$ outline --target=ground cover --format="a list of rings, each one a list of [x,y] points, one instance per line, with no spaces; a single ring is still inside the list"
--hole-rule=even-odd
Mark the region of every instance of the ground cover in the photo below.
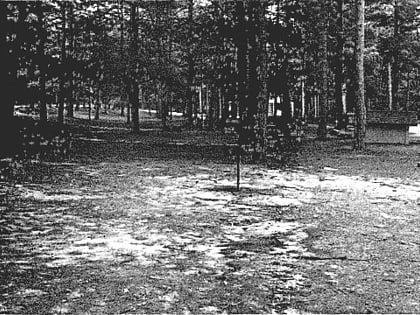
[[[417,146],[373,146],[363,153],[352,152],[349,141],[332,140],[325,142],[307,140],[288,157],[290,164],[244,164],[242,172],[242,190],[235,192],[235,170],[233,160],[221,144],[226,140],[222,134],[186,131],[174,133],[145,130],[138,136],[129,135],[128,129],[114,121],[88,128],[75,121],[76,131],[70,160],[26,164],[12,182],[7,183],[8,199],[3,198],[1,208],[1,260],[0,313],[52,314],[225,313],[416,313],[420,312],[420,281],[419,220],[420,193]]]

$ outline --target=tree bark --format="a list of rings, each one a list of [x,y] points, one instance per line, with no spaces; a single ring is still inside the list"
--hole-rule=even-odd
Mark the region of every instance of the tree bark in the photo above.
[[[188,37],[190,40],[187,56],[188,67],[187,86],[187,107],[186,109],[187,123],[190,128],[193,124],[193,114],[194,108],[193,110],[194,105],[193,94],[194,93],[193,88],[195,73],[194,68],[194,64],[193,45],[192,40],[194,35],[193,22],[194,22],[193,17],[193,7],[194,3],[193,0],[188,0],[188,23],[189,27],[188,31],[189,35]]]
[[[163,76],[159,72],[158,77],[158,81],[159,81],[157,94],[158,98],[158,109],[160,109],[160,116],[163,130],[167,130],[168,106],[168,91],[166,90],[167,86],[163,83],[164,79]],[[165,40],[163,34],[158,37],[157,43],[158,47],[157,53],[158,65],[165,65],[169,64],[170,56],[172,48],[170,38]],[[156,2],[156,10],[157,8],[156,17],[156,22],[160,28],[162,24],[162,16],[170,16],[170,8],[164,5],[160,6],[158,2]],[[164,54],[166,50],[167,54]]]
[[[129,96],[131,107],[132,125],[132,129],[133,133],[139,133],[139,98],[138,73],[138,63],[137,59],[138,53],[138,37],[139,33],[138,26],[138,7],[136,2],[131,2],[131,12],[130,16],[131,24],[130,36],[131,34],[130,43],[130,60],[131,64],[130,69],[130,98]]]
[[[266,1],[257,1],[257,6],[255,14],[256,20],[256,25],[255,48],[258,52],[256,56],[258,68],[256,82],[258,87],[257,98],[257,132],[258,150],[261,158],[265,158],[267,147],[267,123],[268,109],[269,95],[267,83],[268,79],[267,50],[266,45],[268,36],[265,21],[265,17]]]
[[[399,0],[394,0],[394,28],[392,56],[392,105],[394,109],[399,109],[399,93],[400,73],[400,69],[399,65],[400,59],[399,53],[400,37],[400,9]]]
[[[130,125],[131,123],[131,103],[130,105],[131,99],[130,100],[131,95],[131,91],[128,96],[127,108],[126,119],[127,124]]]
[[[336,112],[337,128],[341,129],[345,127],[345,115],[344,108],[342,100],[343,92],[343,82],[344,80],[343,75],[344,53],[344,29],[343,20],[344,0],[337,0],[337,49],[337,56],[335,72],[335,98]]]
[[[1,62],[0,71],[0,75],[2,91],[1,96],[2,102],[0,108],[0,144],[2,149],[0,155],[1,157],[8,147],[9,148],[12,140],[9,135],[10,130],[7,128],[11,127],[11,123],[13,116],[13,100],[12,91],[13,85],[12,81],[13,65],[12,56],[9,51],[9,44],[7,41],[7,13],[8,9],[7,7],[8,3],[1,1],[0,4],[0,64]]]
[[[327,138],[327,120],[328,94],[328,12],[327,14],[328,6],[326,3],[322,2],[321,13],[321,28],[322,26],[320,37],[321,42],[320,47],[321,60],[320,64],[321,70],[321,89],[319,109],[319,123],[318,130],[317,134],[319,139],[324,140]]]
[[[356,0],[357,22],[357,26],[356,59],[356,74],[357,83],[356,81],[355,102],[356,125],[355,132],[355,139],[356,137],[355,146],[355,150],[361,150],[365,148],[366,120],[365,94],[364,79],[364,52],[365,28],[364,24],[365,16],[365,0]]]
[[[95,105],[95,114],[94,118],[95,120],[99,120],[100,116],[101,100],[101,93],[100,84],[98,81],[97,86],[96,96]]]
[[[393,108],[393,82],[392,71],[392,67],[391,63],[387,63],[387,74],[388,80],[387,84],[388,92],[388,109],[391,111]]]
[[[237,151],[237,187],[239,190],[240,174],[240,146],[244,144],[249,145],[252,149],[252,159],[257,160],[264,158],[266,147],[266,132],[268,96],[266,83],[267,72],[266,46],[266,30],[264,22],[265,10],[266,1],[236,1],[235,13],[237,20],[237,31],[235,43],[237,48],[237,58],[238,84],[237,95],[239,114],[239,141]],[[234,113],[238,112],[234,108]]]
[[[120,36],[119,47],[120,51],[119,52],[122,59],[125,56],[124,51],[124,40],[125,42],[124,33],[124,2],[120,0],[119,5],[119,14]],[[120,70],[122,71],[122,75],[120,79],[120,104],[121,108],[120,116],[124,117],[125,105],[121,102],[126,98],[122,96],[125,95],[126,91],[125,81],[124,79],[125,67],[123,66],[124,68]]]
[[[74,90],[74,85],[73,60],[69,60],[71,61],[71,63],[67,65],[71,68],[69,69],[68,70],[68,80],[69,84],[67,111],[67,117],[71,117],[70,118],[74,117],[74,112],[73,108],[74,104],[74,96],[73,98]],[[69,2],[69,13],[68,11],[69,17],[69,56],[73,58],[74,50],[73,52],[74,46],[74,20],[73,7],[74,3],[73,2]]]
[[[59,93],[58,116],[58,122],[62,124],[64,121],[64,113],[65,91],[65,82],[66,50],[66,7],[67,3],[62,1],[61,6],[62,25],[61,40],[61,57],[60,64],[61,68],[59,80]]]
[[[410,90],[411,82],[410,73],[411,72],[407,73],[407,85],[405,101],[405,108],[404,106],[405,111],[409,111],[410,107]]]
[[[46,35],[47,37],[46,31],[44,28],[44,18],[43,7],[42,3],[37,3],[38,33],[39,31],[39,41],[37,49],[38,57],[40,61],[39,67],[40,73],[40,85],[39,89],[40,97],[39,96],[40,103],[39,108],[40,106],[40,122],[47,122],[47,115],[46,92],[46,64],[45,47]]]
[[[248,110],[247,97],[248,99],[247,82],[247,56],[248,40],[246,36],[245,13],[244,1],[238,1],[236,4],[236,12],[238,27],[237,37],[236,41],[237,51],[237,57],[238,79],[238,99],[239,105],[240,119],[244,118],[245,111]]]

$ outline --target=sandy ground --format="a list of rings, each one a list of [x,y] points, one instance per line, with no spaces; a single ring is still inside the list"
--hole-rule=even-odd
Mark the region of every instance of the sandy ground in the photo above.
[[[1,259],[0,314],[111,314],[178,313],[190,314],[239,313],[420,313],[420,241],[420,189],[417,146],[375,146],[362,153],[352,152],[347,141],[306,142],[286,158],[291,162],[286,166],[245,164],[242,169],[242,190],[235,191],[235,163],[218,147],[212,145],[220,140],[220,135],[186,132],[175,136],[167,133],[144,133],[140,136],[110,135],[107,128],[98,128],[77,136],[70,161],[27,164],[11,183],[3,183],[9,193],[1,206]]]

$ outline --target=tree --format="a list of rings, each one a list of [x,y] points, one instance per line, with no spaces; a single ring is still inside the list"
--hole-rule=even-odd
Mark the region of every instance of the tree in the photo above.
[[[237,1],[235,9],[236,24],[235,31],[235,44],[237,48],[237,66],[238,70],[237,81],[237,98],[239,101],[239,107],[240,121],[239,138],[244,140],[241,142],[251,146],[254,159],[259,159],[264,157],[266,148],[266,133],[267,111],[268,96],[267,89],[267,59],[266,55],[267,35],[266,25],[264,21],[267,3],[264,1],[251,1],[247,2],[241,1]]]
[[[4,28],[0,31],[2,42],[1,54],[5,56],[2,77],[10,79],[11,89],[4,96],[5,104],[1,109],[13,115],[13,101],[33,103],[39,99],[41,119],[46,121],[46,102],[59,95],[59,121],[64,120],[64,109],[70,117],[74,98],[86,96],[91,89],[96,100],[96,118],[99,118],[100,102],[127,93],[133,110],[133,132],[138,128],[139,95],[148,108],[158,109],[164,127],[169,109],[175,106],[185,111],[188,124],[192,125],[200,103],[197,88],[206,90],[200,99],[209,101],[199,109],[206,112],[210,127],[218,118],[220,127],[228,117],[235,118],[239,114],[252,129],[259,129],[258,134],[264,134],[264,99],[269,95],[282,103],[275,106],[283,112],[283,132],[287,136],[296,110],[291,104],[300,102],[304,105],[312,96],[321,97],[306,112],[320,119],[319,136],[325,137],[328,114],[333,113],[338,122],[343,122],[342,85],[348,83],[350,93],[359,88],[354,59],[356,35],[354,7],[342,0],[310,0],[303,2],[294,0],[246,1],[211,1],[211,4],[193,0],[149,1],[132,1],[109,2],[1,2]],[[370,0],[367,6],[364,69],[366,85],[366,105],[379,108],[385,104],[386,93],[387,65],[390,65],[391,99],[398,102],[398,108],[414,109],[420,95],[416,86],[419,66],[417,0]],[[26,93],[13,93],[14,86],[25,89]],[[29,96],[28,90],[36,93],[25,101],[19,94]],[[349,101],[361,99],[350,96]],[[334,109],[330,105],[334,95]],[[317,117],[320,104],[321,117]]]
[[[8,40],[9,23],[7,18],[8,8],[8,3],[5,1],[0,1],[0,64],[1,62],[0,71],[0,75],[2,90],[2,102],[0,105],[0,142],[1,150],[0,157],[3,157],[10,153],[8,151],[14,144],[15,140],[13,136],[11,138],[10,131],[11,123],[13,116],[13,110],[12,77],[11,56],[9,49],[10,49],[10,44]]]
[[[11,44],[8,40],[8,35],[10,28],[10,24],[14,23],[8,20],[9,3],[5,1],[1,1],[0,4],[0,61],[2,64],[0,68],[2,87],[2,103],[0,107],[0,125],[2,128],[6,126],[11,119],[13,115],[13,87],[12,76],[13,70],[12,55],[10,52]],[[1,136],[7,134],[1,130]]]
[[[58,122],[62,124],[64,121],[64,114],[65,92],[65,80],[66,76],[65,72],[66,64],[66,40],[67,42],[66,35],[66,14],[67,16],[66,10],[67,2],[61,2],[61,16],[62,20],[61,33],[61,37],[60,41],[61,45],[60,70],[59,77],[59,93],[58,116]]]
[[[38,28],[39,40],[37,50],[39,65],[39,95],[40,105],[39,103],[40,111],[40,119],[43,123],[47,121],[47,102],[46,87],[47,65],[47,59],[45,53],[45,43],[47,39],[47,33],[45,29],[44,20],[44,11],[45,9],[41,1],[36,4],[36,10],[38,22]]]
[[[394,42],[392,54],[392,86],[391,90],[394,97],[392,99],[392,107],[397,109],[399,104],[399,97],[398,99],[400,80],[400,64],[399,66],[400,60],[399,55],[400,51],[398,41],[401,40],[400,35],[400,23],[401,25],[400,18],[400,4],[398,0],[394,0]]]
[[[129,2],[131,7],[130,16],[130,22],[131,26],[130,31],[130,71],[129,75],[130,79],[129,86],[129,101],[131,105],[132,113],[132,129],[133,133],[139,133],[139,85],[137,77],[138,77],[138,68],[139,66],[137,58],[138,58],[138,38],[139,34],[138,17],[138,5],[136,1]]]
[[[357,31],[356,54],[356,70],[357,74],[356,91],[356,124],[355,135],[356,139],[355,144],[355,149],[359,150],[364,149],[365,144],[364,139],[366,131],[366,118],[365,97],[364,74],[364,57],[365,25],[364,27],[365,19],[365,0],[356,0],[357,24]]]
[[[195,73],[194,67],[195,65],[193,52],[194,34],[194,0],[188,0],[188,33],[189,43],[187,47],[188,50],[187,55],[188,70],[187,83],[187,103],[186,114],[188,122],[188,126],[192,126],[193,122],[193,105],[194,101],[193,96],[193,89]]]
[[[68,78],[67,78],[69,85],[69,90],[67,94],[68,96],[67,103],[68,101],[67,108],[67,117],[73,117],[74,115],[73,108],[74,110],[74,56],[75,34],[75,28],[74,30],[75,23],[74,18],[75,20],[74,13],[74,3],[70,1],[69,5],[68,18],[69,22],[69,26],[68,30],[69,36],[68,63],[67,61],[68,74],[67,72]]]
[[[335,99],[337,127],[341,129],[345,127],[345,117],[343,99],[343,91],[344,75],[343,71],[344,61],[344,45],[345,41],[344,32],[344,23],[343,19],[344,9],[344,0],[336,0],[337,12],[336,24],[337,32],[337,43],[336,54],[335,81]]]
[[[368,103],[372,103],[375,109],[387,110],[415,109],[415,99],[418,94],[412,85],[412,79],[419,60],[418,49],[418,42],[415,37],[418,32],[420,21],[418,13],[418,0],[370,0],[366,6],[366,65],[365,69],[366,77],[366,96]]]
[[[322,140],[326,139],[327,135],[327,118],[328,98],[329,94],[328,85],[328,27],[328,4],[325,0],[322,3],[320,15],[321,25],[320,41],[321,41],[320,47],[321,61],[321,86],[320,109],[320,113],[318,131],[318,138]]]

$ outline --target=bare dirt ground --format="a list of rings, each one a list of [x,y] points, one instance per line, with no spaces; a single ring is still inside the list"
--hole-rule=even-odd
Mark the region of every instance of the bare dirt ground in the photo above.
[[[420,313],[420,189],[419,146],[371,146],[363,153],[352,152],[350,142],[331,140],[324,142],[308,140],[285,157],[289,164],[243,165],[241,191],[235,191],[235,165],[222,144],[225,136],[215,133],[194,132],[168,133],[145,129],[139,136],[129,135],[125,127],[106,123],[84,129],[79,123],[69,161],[30,163],[22,167],[11,182],[2,183],[9,196],[2,195],[0,234],[1,257],[0,314],[122,314],[167,313],[202,314],[225,313]]]

